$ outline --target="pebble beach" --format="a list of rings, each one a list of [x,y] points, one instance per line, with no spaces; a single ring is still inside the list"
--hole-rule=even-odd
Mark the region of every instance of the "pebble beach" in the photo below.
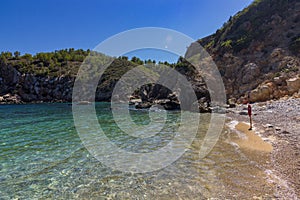
[[[299,199],[300,195],[300,118],[300,98],[283,98],[279,100],[256,103],[252,103],[253,127],[253,133],[258,136],[266,143],[272,145],[272,150],[270,150],[270,166],[272,169],[273,176],[275,176],[282,182],[276,189],[276,197],[280,199]],[[251,132],[247,129],[249,126],[249,118],[247,114],[247,105],[238,105],[234,108],[228,109],[227,117],[231,120],[235,120],[241,123],[235,127],[237,131]],[[248,143],[249,148],[256,148],[258,145],[254,143]],[[237,142],[242,149],[243,145]]]

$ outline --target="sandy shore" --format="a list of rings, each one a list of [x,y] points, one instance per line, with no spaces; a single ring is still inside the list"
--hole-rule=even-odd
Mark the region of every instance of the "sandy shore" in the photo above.
[[[247,105],[239,105],[235,108],[229,109],[227,115],[230,120],[235,120],[239,122],[235,126],[237,133],[243,135],[232,139],[244,152],[249,158],[259,162],[267,162],[271,167],[275,177],[276,177],[283,182],[276,188],[276,196],[280,199],[300,199],[300,99],[289,98],[276,101],[272,101],[252,104],[253,116],[253,122],[254,128],[252,132],[248,130],[249,126],[248,122],[247,109]],[[257,157],[255,152],[260,151],[260,157]],[[261,157],[261,152],[265,152],[265,156]],[[264,165],[266,163],[260,163]]]
[[[253,131],[248,130],[249,126],[248,124],[241,122],[235,126],[236,130],[241,132],[245,134],[245,138],[241,137],[234,139],[233,138],[233,142],[237,143],[241,149],[246,149],[254,151],[258,151],[268,153],[272,152],[273,148],[271,144],[265,141]]]

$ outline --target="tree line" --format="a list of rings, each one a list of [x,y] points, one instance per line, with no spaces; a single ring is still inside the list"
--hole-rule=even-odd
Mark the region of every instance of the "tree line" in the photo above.
[[[94,52],[88,49],[88,50],[70,48],[68,49],[57,50],[53,52],[45,52],[37,53],[34,55],[27,53],[22,55],[20,51],[11,52],[7,51],[1,52],[0,57],[0,67],[4,65],[9,65],[15,68],[22,73],[31,73],[36,75],[47,76],[59,76],[63,75],[68,76],[76,76],[79,68],[82,63],[88,55],[93,55]],[[117,62],[123,62],[127,65],[131,63],[134,66],[138,65],[155,64],[161,64],[169,66],[173,68],[180,66],[185,65],[183,57],[179,57],[178,62],[176,63],[170,63],[166,61],[162,62],[162,61],[157,62],[157,61],[149,59],[147,60],[142,60],[134,55],[130,60],[127,56],[121,56],[115,59],[120,61]]]

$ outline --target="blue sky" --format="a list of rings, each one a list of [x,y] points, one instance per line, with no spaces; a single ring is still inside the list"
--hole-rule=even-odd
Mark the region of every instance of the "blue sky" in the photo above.
[[[28,53],[44,52],[73,47],[73,48],[92,49],[98,44],[109,37],[124,31],[135,28],[146,27],[159,27],[173,29],[183,33],[196,40],[213,33],[227,21],[229,17],[250,4],[253,0],[143,0],[104,0],[106,1],[97,0],[2,0],[0,8],[1,27],[0,36],[0,51],[19,51],[23,54]],[[140,55],[146,58],[146,53]]]

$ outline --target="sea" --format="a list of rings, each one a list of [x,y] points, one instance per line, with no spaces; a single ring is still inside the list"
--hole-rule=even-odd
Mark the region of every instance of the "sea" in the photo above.
[[[204,158],[199,158],[199,152],[206,132],[209,126],[211,114],[202,114],[197,133],[191,145],[187,146],[185,152],[173,162],[154,170],[146,172],[132,172],[115,168],[102,161],[98,156],[106,156],[101,154],[97,156],[87,148],[74,123],[72,105],[68,103],[41,103],[39,104],[9,105],[0,105],[0,199],[256,199],[270,199],[274,197],[275,185],[270,176],[268,166],[249,159],[230,139],[234,133],[230,129],[225,127],[211,152]],[[166,123],[158,135],[150,137],[151,141],[147,142],[148,138],[138,139],[123,132],[115,122],[110,103],[103,102],[94,104],[98,122],[107,138],[119,148],[129,152],[146,153],[160,149],[174,139],[174,133],[179,126],[181,111],[139,110],[126,106],[120,109],[128,109],[133,122],[138,125],[151,124],[151,112],[162,112],[166,117]],[[147,129],[143,129],[144,133],[147,133]],[[259,157],[259,152],[254,152]],[[128,158],[128,163],[133,162]]]

